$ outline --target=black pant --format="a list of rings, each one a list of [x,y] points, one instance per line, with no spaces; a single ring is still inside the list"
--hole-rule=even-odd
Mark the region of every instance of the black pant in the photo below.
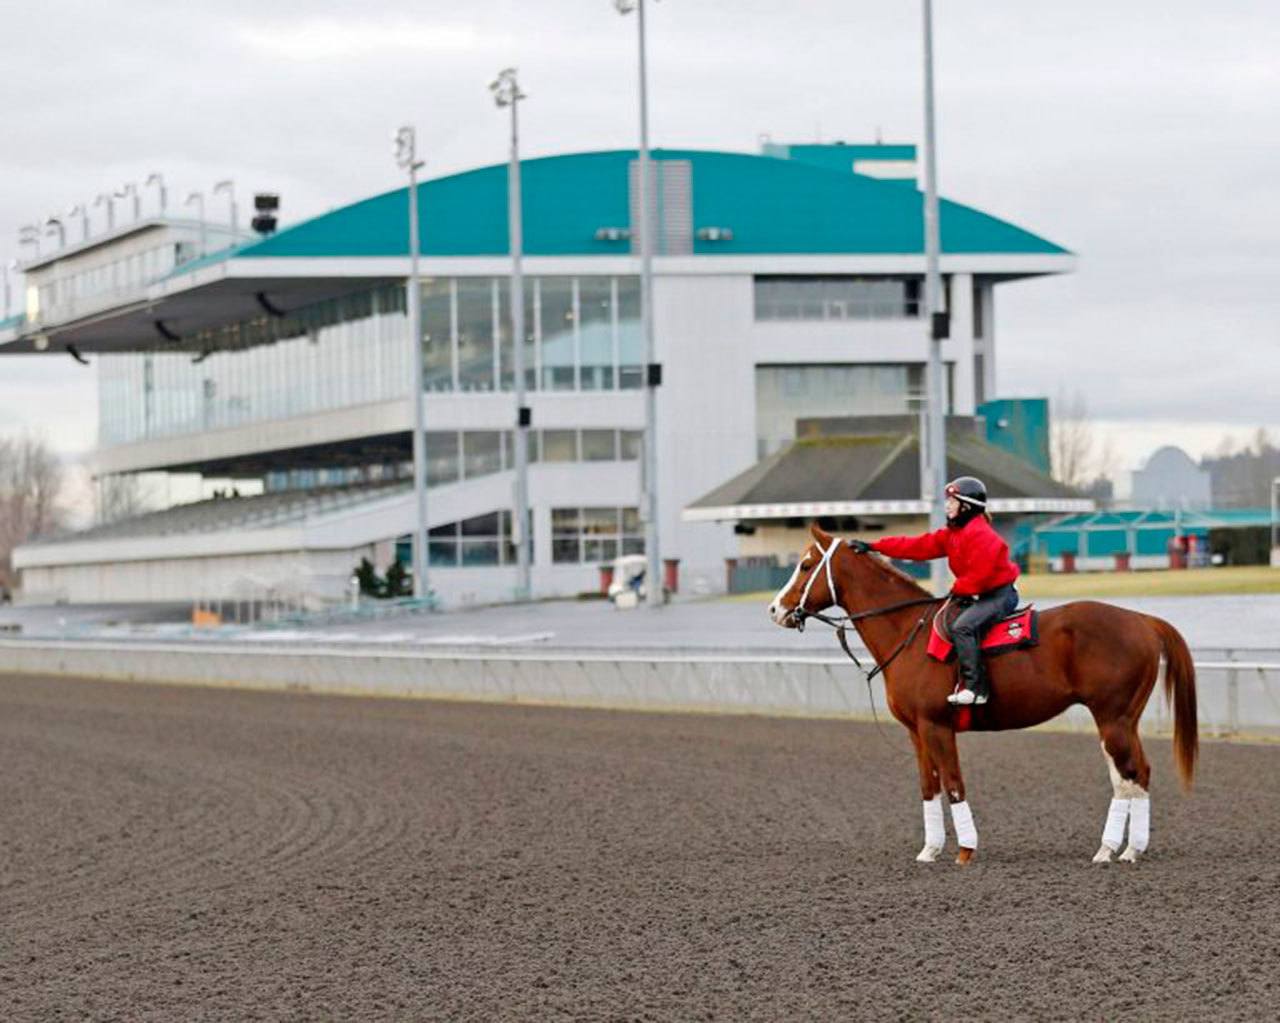
[[[981,637],[987,628],[1016,609],[1018,601],[1017,589],[1010,583],[982,594],[958,615],[951,627],[951,634],[957,656],[962,684],[965,688],[976,689],[985,680],[982,674],[979,650]]]

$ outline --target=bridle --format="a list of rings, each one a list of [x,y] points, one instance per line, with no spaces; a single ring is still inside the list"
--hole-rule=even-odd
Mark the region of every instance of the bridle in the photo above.
[[[912,643],[929,618],[927,611],[920,617],[906,637],[902,640],[883,663],[874,663],[869,674],[847,642],[847,628],[862,620],[886,614],[909,607],[942,603],[945,598],[929,596],[898,602],[894,604],[857,613],[834,617],[805,609],[814,582],[821,571],[825,573],[832,606],[840,607],[831,566],[833,554],[842,543],[839,537],[832,537],[830,545],[824,550],[818,564],[810,574],[798,603],[790,612],[797,630],[803,632],[806,619],[813,618],[833,627],[844,652],[865,675],[868,686],[872,678],[881,673]]]

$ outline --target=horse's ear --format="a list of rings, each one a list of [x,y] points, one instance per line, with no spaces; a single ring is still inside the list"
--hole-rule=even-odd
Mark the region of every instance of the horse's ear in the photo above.
[[[811,525],[810,529],[811,535],[816,542],[825,550],[829,545],[832,537],[820,527],[815,520]]]

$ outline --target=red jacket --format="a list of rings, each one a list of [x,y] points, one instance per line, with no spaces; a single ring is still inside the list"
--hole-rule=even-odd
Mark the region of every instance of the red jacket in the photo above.
[[[910,560],[929,560],[945,555],[955,580],[953,592],[960,595],[975,596],[1015,581],[1019,575],[1019,569],[1010,559],[1007,545],[982,515],[977,515],[958,530],[947,527],[915,537],[884,537],[870,545],[878,552],[892,557]]]

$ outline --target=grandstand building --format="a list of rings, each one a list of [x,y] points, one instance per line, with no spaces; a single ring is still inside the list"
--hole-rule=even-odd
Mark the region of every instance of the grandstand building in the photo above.
[[[221,497],[33,542],[14,554],[26,597],[86,601],[200,599],[275,587],[340,600],[361,556],[384,568],[412,527],[410,350],[406,312],[407,192],[403,188],[357,202],[266,237],[243,239],[190,222],[150,218],[25,262],[25,313],[0,323],[0,353],[38,352],[95,363],[101,392],[95,475],[101,480],[158,471],[245,482]],[[655,336],[663,374],[657,407],[661,554],[679,560],[682,590],[722,590],[725,559],[738,551],[732,523],[682,515],[698,498],[794,441],[799,417],[907,414],[917,407],[929,345],[923,317],[923,210],[912,145],[768,146],[763,154],[656,151]],[[613,150],[527,160],[522,164],[525,253],[525,363],[533,417],[530,486],[534,594],[548,596],[594,589],[601,561],[642,549],[640,452],[644,419],[635,153]],[[432,589],[448,604],[505,599],[515,587],[512,511],[513,346],[508,309],[507,169],[503,164],[432,180],[419,186]],[[984,212],[944,200],[940,211],[949,335],[943,346],[951,413],[964,417],[995,396],[997,285],[1072,269],[1075,256],[1054,243]]]

